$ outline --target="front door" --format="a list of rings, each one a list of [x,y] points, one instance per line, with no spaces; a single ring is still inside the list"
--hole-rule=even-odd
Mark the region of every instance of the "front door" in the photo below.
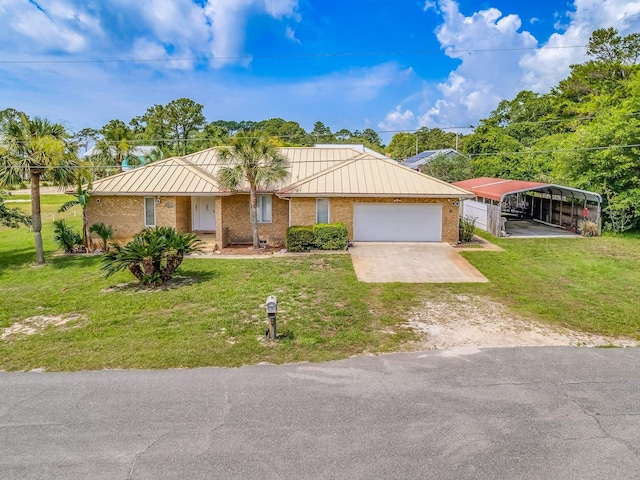
[[[192,200],[193,210],[192,214],[193,224],[193,231],[215,231],[216,227],[215,206],[215,197],[193,197]]]

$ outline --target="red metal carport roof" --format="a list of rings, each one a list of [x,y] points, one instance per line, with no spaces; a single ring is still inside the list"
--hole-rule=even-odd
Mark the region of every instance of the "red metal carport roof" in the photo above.
[[[478,178],[452,183],[456,186],[469,191],[479,197],[501,201],[504,195],[511,193],[526,191],[529,189],[537,189],[541,187],[549,186],[551,184],[514,180],[508,180],[496,178],[482,177]]]

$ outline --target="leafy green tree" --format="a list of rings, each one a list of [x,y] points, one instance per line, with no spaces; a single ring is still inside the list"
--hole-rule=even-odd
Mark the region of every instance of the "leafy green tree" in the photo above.
[[[40,186],[41,178],[45,175],[56,184],[62,186],[69,186],[74,180],[74,169],[78,164],[77,154],[73,147],[68,141],[69,137],[63,126],[38,117],[31,119],[25,115],[21,115],[20,122],[10,123],[2,137],[2,150],[0,150],[0,185],[7,186],[18,184],[24,179],[29,179],[31,187],[31,213],[37,261],[40,265],[45,263],[42,239],[42,228]]]
[[[325,125],[322,122],[318,121],[314,123],[314,127],[310,134],[313,139],[314,143],[323,144],[335,143],[335,136],[331,132],[330,128]]]
[[[177,146],[176,150],[183,155],[189,153],[188,141],[194,133],[204,126],[206,122],[203,112],[203,105],[187,98],[179,98],[168,103],[165,108],[168,126],[172,134],[173,139],[177,141]]]
[[[422,173],[426,174],[444,181],[451,183],[472,178],[475,176],[471,160],[465,155],[457,155],[442,155],[432,160],[421,168]]]
[[[401,132],[394,134],[385,152],[392,158],[401,161],[419,153],[420,144],[418,144],[416,135],[412,133]]]
[[[234,138],[229,148],[220,150],[220,158],[225,165],[219,169],[218,178],[221,184],[232,190],[240,190],[246,182],[249,186],[250,194],[250,223],[252,228],[253,246],[256,249],[260,247],[257,217],[257,189],[267,189],[284,180],[289,176],[288,161],[275,145],[271,138],[257,132],[249,132],[244,135],[239,135]]]
[[[90,144],[97,142],[100,134],[98,130],[91,128],[84,128],[79,131],[73,134],[72,139],[77,144],[79,148],[83,148],[85,153],[88,149]]]
[[[286,121],[281,118],[274,118],[265,121],[257,122],[255,126],[257,130],[261,131],[272,137],[276,137],[282,140],[283,144],[287,146],[299,146],[308,144],[307,133],[297,122],[291,121]]]
[[[183,155],[196,150],[189,143],[205,125],[206,121],[203,112],[203,105],[188,98],[180,98],[170,102],[166,105],[155,105],[151,107],[141,116],[133,118],[130,123],[136,135],[146,143],[157,146],[167,153]]]
[[[11,228],[18,228],[22,225],[29,227],[31,226],[31,217],[23,212],[20,208],[10,208],[5,204],[2,191],[0,194],[0,225]]]
[[[123,246],[113,242],[111,251],[104,255],[102,268],[107,278],[120,271],[127,269],[135,276],[142,285],[157,285],[165,283],[171,280],[175,272],[182,262],[185,256],[202,250],[202,242],[194,233],[177,233],[173,227],[156,227],[154,228],[146,228],[134,236],[133,240]]]

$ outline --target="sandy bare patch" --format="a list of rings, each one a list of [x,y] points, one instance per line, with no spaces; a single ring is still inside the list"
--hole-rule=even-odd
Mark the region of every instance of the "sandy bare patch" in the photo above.
[[[458,347],[484,347],[543,346],[637,346],[638,342],[629,338],[615,338],[573,331],[563,327],[548,325],[529,320],[510,312],[507,307],[482,296],[470,295],[451,295],[451,297],[434,301],[425,301],[420,308],[412,312],[408,324],[421,338],[418,344],[419,348],[430,349],[440,349]]]
[[[0,333],[0,340],[5,340],[18,335],[32,335],[42,331],[48,326],[61,327],[72,321],[81,319],[81,316],[77,314],[72,314],[65,316],[38,316],[30,317],[20,322],[15,323],[10,326],[3,329]]]

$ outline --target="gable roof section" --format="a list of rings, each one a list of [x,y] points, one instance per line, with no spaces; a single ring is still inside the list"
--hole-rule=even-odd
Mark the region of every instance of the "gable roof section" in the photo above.
[[[463,155],[456,150],[451,148],[446,149],[432,150],[424,151],[406,159],[401,163],[402,165],[413,169],[417,169],[421,166],[428,163],[433,160],[442,156],[448,156],[452,155],[459,156]]]
[[[472,194],[463,189],[404,167],[393,160],[379,158],[365,154],[350,160],[339,164],[286,187],[277,192],[278,197],[315,197],[319,196],[340,197],[410,197],[443,198],[451,197],[460,198],[473,198]]]
[[[176,157],[162,161],[155,162],[145,166],[118,174],[93,182],[92,195],[187,195],[210,194],[224,194],[214,178],[209,174],[198,167],[191,164],[182,158]]]
[[[275,191],[290,184],[307,178],[315,174],[363,154],[350,148],[325,148],[303,147],[284,147],[279,150],[289,160],[290,176],[279,184],[272,187],[267,191]],[[215,179],[222,164],[219,155],[219,149],[216,147],[182,157],[190,163],[199,167]],[[248,184],[242,189],[248,192]]]

